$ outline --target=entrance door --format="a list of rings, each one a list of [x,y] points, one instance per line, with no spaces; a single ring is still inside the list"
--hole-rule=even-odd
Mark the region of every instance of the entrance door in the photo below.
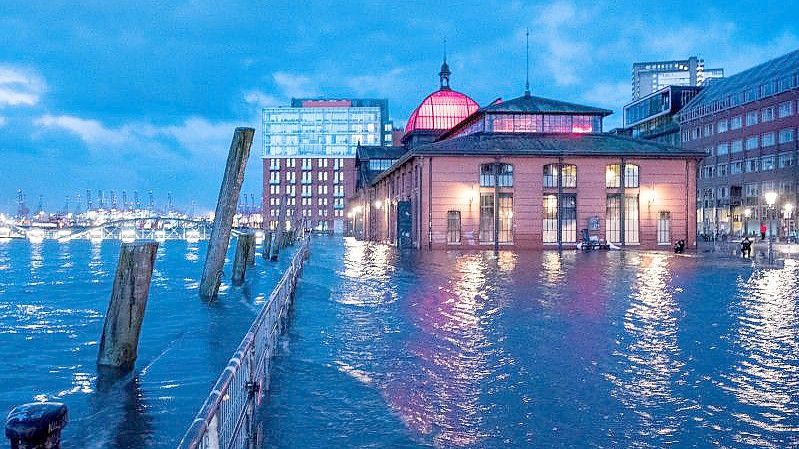
[[[411,205],[410,201],[399,201],[397,204],[397,243],[399,248],[412,248],[413,246],[412,232],[413,228]]]

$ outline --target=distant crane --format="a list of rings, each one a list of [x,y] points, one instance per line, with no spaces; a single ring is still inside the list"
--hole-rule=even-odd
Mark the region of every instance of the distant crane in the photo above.
[[[104,195],[102,190],[98,190],[98,207],[99,209],[103,209],[105,208],[104,201]]]
[[[91,190],[89,189],[86,190],[86,195],[87,211],[92,209],[93,206],[92,201]]]
[[[149,199],[149,204],[148,208],[151,213],[155,211],[155,205],[154,198],[152,190],[151,189],[148,193]]]
[[[122,210],[127,212],[128,208],[127,194],[125,190],[124,189],[122,192]]]

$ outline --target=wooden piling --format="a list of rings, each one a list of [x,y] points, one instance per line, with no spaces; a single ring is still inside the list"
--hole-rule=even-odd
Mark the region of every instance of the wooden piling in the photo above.
[[[256,242],[256,237],[253,231],[248,232],[251,236],[248,242],[247,259],[247,265],[251,266],[255,266]]]
[[[233,267],[232,282],[239,284],[243,282],[246,274],[247,266],[249,265],[250,253],[254,251],[254,243],[255,235],[250,232],[239,234],[237,239],[237,243]]]
[[[284,194],[281,200],[281,205],[279,213],[278,222],[275,231],[275,237],[270,254],[270,259],[274,261],[278,259],[280,250],[285,246],[285,232],[287,211],[288,195]]]
[[[199,290],[200,295],[206,298],[213,298],[217,296],[222,277],[225,258],[229,243],[232,224],[238,202],[244,174],[252,143],[254,128],[236,128],[229,152],[223,179],[221,186],[209,242],[208,249]]]
[[[159,243],[153,241],[139,241],[131,243],[122,243],[111,298],[105,319],[97,361],[98,365],[127,369],[131,368],[136,360],[139,336],[147,302],[151,279]]]
[[[272,231],[265,231],[264,245],[263,250],[262,257],[267,260],[270,260],[270,250],[271,252],[273,234]]]

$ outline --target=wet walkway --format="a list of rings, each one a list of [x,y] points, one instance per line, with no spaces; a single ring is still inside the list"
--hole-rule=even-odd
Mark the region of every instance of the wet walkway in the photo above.
[[[642,252],[501,252],[497,257],[488,252],[399,252],[387,246],[317,237],[297,292],[294,315],[274,366],[272,389],[264,407],[266,448],[359,447],[453,447],[476,448],[523,447],[785,447],[799,446],[799,267],[790,262],[778,270],[766,269],[741,260]]]

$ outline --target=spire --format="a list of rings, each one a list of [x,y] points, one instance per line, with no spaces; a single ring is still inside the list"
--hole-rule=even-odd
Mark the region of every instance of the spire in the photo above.
[[[450,88],[449,84],[449,80],[451,72],[447,63],[446,40],[445,38],[444,43],[444,47],[443,62],[439,73],[440,81],[440,88],[444,90],[449,90]]]
[[[526,79],[524,97],[531,97],[529,78],[529,27],[526,30]]]

